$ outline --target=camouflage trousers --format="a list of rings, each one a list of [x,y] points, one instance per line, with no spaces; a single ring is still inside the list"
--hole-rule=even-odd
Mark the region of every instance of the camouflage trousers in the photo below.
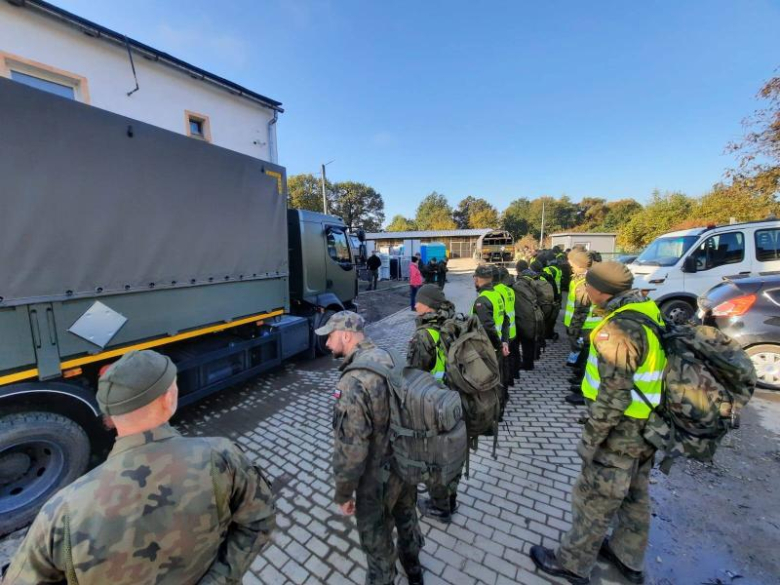
[[[440,510],[451,510],[451,505],[457,496],[458,487],[461,476],[460,472],[447,484],[438,484],[429,486],[428,491],[433,505]]]
[[[356,522],[361,546],[367,557],[366,585],[393,585],[397,573],[395,564],[397,557],[407,573],[420,570],[419,553],[424,543],[416,512],[417,488],[406,484],[392,471],[386,482],[376,481],[360,486],[356,495]],[[398,534],[397,554],[393,539],[393,530],[394,526]]]
[[[556,555],[562,567],[584,577],[588,577],[597,560],[599,550],[613,520],[617,523],[610,538],[610,547],[623,563],[634,570],[642,570],[648,539],[650,520],[649,477],[653,464],[653,454],[644,459],[626,459],[627,468],[609,467],[597,462],[585,463],[574,487],[572,507],[572,528],[563,537]]]

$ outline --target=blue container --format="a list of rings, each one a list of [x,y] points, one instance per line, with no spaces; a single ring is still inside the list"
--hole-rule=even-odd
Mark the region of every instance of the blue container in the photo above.
[[[427,264],[430,259],[435,257],[437,261],[439,261],[446,258],[446,246],[442,243],[430,243],[421,245],[420,250],[422,263]]]

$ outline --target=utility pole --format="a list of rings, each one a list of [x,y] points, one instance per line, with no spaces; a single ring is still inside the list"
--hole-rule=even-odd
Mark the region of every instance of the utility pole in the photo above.
[[[546,200],[542,199],[542,213],[541,220],[540,243],[540,249],[544,249],[543,239],[544,241],[544,232],[545,210],[545,201]]]
[[[328,213],[328,209],[326,191],[326,172],[325,167],[335,161],[333,159],[327,163],[321,165],[321,186],[323,206],[323,213],[326,214]]]

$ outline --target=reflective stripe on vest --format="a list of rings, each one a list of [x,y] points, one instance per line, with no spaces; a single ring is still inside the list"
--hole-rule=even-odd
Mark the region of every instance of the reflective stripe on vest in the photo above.
[[[483,296],[490,301],[493,308],[493,319],[498,337],[501,338],[505,312],[504,304],[502,295],[498,291],[492,290],[482,290],[477,298]],[[474,314],[474,307],[472,306],[471,314]]]
[[[427,328],[426,330],[433,340],[436,348],[436,362],[433,368],[430,372],[437,380],[443,381],[446,367],[446,357],[440,342],[440,332],[435,329]]]
[[[636,419],[647,419],[651,411],[636,389],[639,389],[653,406],[659,405],[661,400],[663,385],[663,374],[667,360],[659,340],[655,334],[649,327],[642,325],[647,339],[647,355],[644,362],[638,368],[633,376],[634,386],[631,391],[632,401],[628,408],[624,411],[624,415]],[[664,325],[660,310],[653,300],[627,304],[613,312],[594,328],[591,334],[591,345],[582,386],[583,395],[590,400],[596,400],[599,392],[600,380],[598,369],[598,354],[595,343],[596,337],[601,329],[616,315],[627,310],[642,313],[660,325]]]
[[[561,279],[562,275],[562,271],[556,266],[551,265],[544,268],[543,271],[552,276],[556,284],[556,289],[560,290]]]
[[[514,339],[516,336],[515,300],[515,293],[512,288],[502,283],[494,285],[494,289],[500,293],[504,301],[506,315],[509,319],[509,335],[510,339]]]
[[[585,277],[581,277],[571,282],[564,316],[564,325],[568,328],[571,324],[575,308],[576,290],[579,285],[585,281]],[[591,330],[597,326],[604,318],[594,314],[595,305],[591,304],[585,321],[582,327],[583,330]]]

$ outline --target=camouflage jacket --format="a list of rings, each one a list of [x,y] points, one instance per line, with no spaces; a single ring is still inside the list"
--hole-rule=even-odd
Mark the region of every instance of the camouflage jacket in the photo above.
[[[500,350],[502,343],[509,340],[509,320],[505,318],[502,325],[501,331],[497,331],[493,317],[493,308],[492,304],[485,296],[478,296],[474,303],[473,310],[474,314],[478,317],[489,338],[495,350]],[[493,290],[493,285],[489,284],[485,286],[477,288],[477,294],[480,295],[483,290]]]
[[[438,330],[443,322],[453,317],[455,313],[453,304],[447,302],[437,311],[420,316],[416,320],[416,329],[409,343],[407,354],[407,366],[429,372],[436,366],[437,353],[436,345],[427,329],[430,328]]]
[[[567,330],[567,334],[570,339],[576,341],[579,337],[583,336],[583,327],[589,314],[592,303],[586,289],[586,285],[584,280],[579,280],[574,293],[574,309],[570,325]],[[581,279],[582,274],[575,274],[571,281]],[[586,338],[584,343],[588,344],[589,340]]]
[[[583,429],[581,449],[595,460],[610,466],[629,468],[635,458],[644,458],[653,451],[641,436],[647,420],[627,417],[623,414],[632,401],[633,375],[646,358],[648,345],[645,331],[640,323],[626,319],[614,318],[601,328],[593,342],[598,353],[598,367],[600,382],[597,400],[588,404],[589,417]],[[646,300],[636,289],[615,295],[603,309],[606,315],[627,304]]]
[[[518,333],[521,339],[534,339],[536,335],[536,323],[537,321],[536,312],[539,311],[537,296],[532,281],[528,278],[520,277],[511,285],[515,293],[515,310]]]
[[[275,527],[275,508],[270,487],[257,468],[228,440],[219,438],[184,438],[167,423],[149,431],[117,439],[107,461],[53,496],[42,508],[11,564],[4,583],[14,585],[69,582],[84,585],[194,584],[199,583],[240,584],[243,576]]]
[[[390,438],[389,434],[390,416],[389,390],[386,380],[377,374],[364,370],[355,370],[343,374],[336,387],[336,402],[333,415],[334,447],[332,463],[335,483],[335,503],[342,504],[353,498],[362,491],[371,489],[379,481],[382,466],[390,460]],[[365,339],[345,359],[340,368],[341,372],[358,358],[373,360],[392,368],[392,360],[386,351],[377,347],[370,339]]]

